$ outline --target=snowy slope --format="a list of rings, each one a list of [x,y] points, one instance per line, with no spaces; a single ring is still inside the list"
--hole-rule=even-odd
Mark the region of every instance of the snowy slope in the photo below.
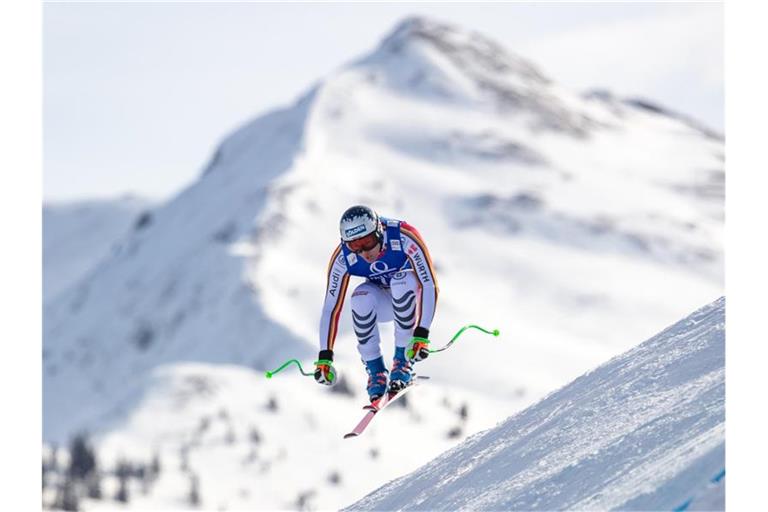
[[[395,478],[453,446],[457,439],[495,423],[495,416],[487,411],[514,411],[513,404],[484,399],[457,387],[423,386],[414,390],[405,407],[393,407],[373,423],[364,437],[348,441],[341,437],[361,419],[365,400],[359,390],[353,400],[346,394],[329,394],[296,374],[270,380],[239,366],[192,363],[158,367],[143,384],[129,385],[133,394],[142,397],[128,415],[106,418],[107,432],[97,437],[100,468],[110,472],[122,456],[134,461],[147,461],[157,453],[164,471],[146,495],[136,485],[131,491],[131,506],[137,510],[164,510],[187,507],[185,500],[192,475],[198,476],[203,509],[251,510],[338,509],[370,492],[376,485]],[[110,510],[114,501],[87,500],[84,510]],[[405,445],[407,439],[421,438],[417,452]],[[112,488],[111,480],[105,477],[104,488]]]
[[[271,283],[263,302],[269,314],[307,339],[316,337],[316,322],[296,322],[297,318],[317,318],[317,304],[325,282],[316,277],[334,242],[329,239],[344,205],[365,202],[388,214],[407,219],[423,232],[437,266],[442,295],[433,331],[436,339],[448,339],[461,324],[469,321],[498,327],[514,341],[494,348],[495,364],[490,364],[483,343],[471,347],[476,357],[462,357],[429,371],[445,381],[453,379],[454,363],[475,377],[465,384],[504,396],[522,385],[545,391],[627,347],[626,339],[642,339],[722,291],[722,170],[722,143],[678,120],[608,98],[585,99],[543,79],[533,66],[500,51],[479,37],[417,20],[403,24],[371,55],[339,71],[319,86],[306,130],[306,149],[283,181],[287,194],[267,203],[266,210],[284,215],[283,231],[250,274],[253,281]],[[339,345],[354,353],[346,316]],[[476,65],[466,67],[467,54]]]
[[[256,120],[224,140],[201,179],[170,202],[155,209],[147,220],[121,240],[118,249],[91,274],[44,307],[44,438],[61,440],[74,430],[93,427],[104,412],[119,405],[130,408],[125,382],[145,379],[152,368],[168,362],[193,361],[269,366],[285,355],[305,357],[315,350],[266,317],[259,303],[262,284],[248,281],[245,276],[247,266],[258,260],[257,238],[274,236],[276,225],[258,216],[272,187],[270,181],[290,166],[301,139],[306,100],[292,108],[276,111]],[[260,223],[272,224],[270,232],[260,231]],[[246,244],[237,243],[245,235]]]
[[[68,202],[50,202],[43,205],[43,302],[48,301],[58,293],[79,280],[102,259],[108,255],[114,243],[124,235],[137,221],[141,213],[150,208],[152,203],[145,199],[132,196],[126,196],[115,199]]]
[[[557,86],[532,64],[478,35],[427,20],[404,21],[369,54],[329,74],[293,105],[261,116],[225,138],[200,178],[120,240],[116,251],[88,275],[44,306],[44,440],[62,442],[75,431],[89,429],[108,453],[154,448],[172,454],[202,417],[226,407],[242,436],[254,415],[272,423],[263,448],[281,460],[286,474],[317,460],[336,460],[338,467],[363,467],[368,453],[313,440],[335,438],[357,420],[365,380],[346,310],[341,320],[336,360],[356,395],[338,395],[288,373],[266,383],[259,373],[295,356],[308,365],[317,352],[317,330],[328,259],[337,241],[337,218],[349,204],[368,203],[384,214],[406,219],[424,234],[436,265],[441,292],[432,338],[441,345],[466,322],[502,330],[499,339],[470,334],[449,351],[419,364],[419,371],[433,378],[424,392],[426,414],[393,412],[388,437],[395,444],[411,432],[431,432],[434,439],[410,450],[407,463],[393,455],[350,477],[356,483],[324,491],[315,476],[313,507],[327,508],[350,503],[386,480],[416,467],[468,435],[483,430],[722,293],[723,144],[720,138],[661,109],[603,94],[581,95]],[[219,474],[216,469],[239,460],[215,451],[197,461],[206,486],[233,485],[246,489],[248,507],[281,508],[305,488],[268,464],[258,485],[275,493],[273,499],[254,495],[251,475]],[[175,385],[191,367],[218,390],[214,395],[192,386],[190,408],[176,408],[164,430],[154,420],[177,394]],[[267,387],[291,397],[282,415],[270,416],[257,406],[266,400]],[[450,439],[445,414],[456,416],[457,401],[471,404],[470,417]],[[167,496],[176,485],[168,481],[156,491]],[[444,406],[445,390],[461,398]],[[391,326],[384,327],[383,340],[391,339]],[[318,439],[306,434],[316,424]]]
[[[345,510],[672,510],[687,504],[712,510],[724,510],[725,390],[725,298],[720,299],[668,328],[651,339],[580,378],[490,430],[477,435],[410,474],[388,484]]]

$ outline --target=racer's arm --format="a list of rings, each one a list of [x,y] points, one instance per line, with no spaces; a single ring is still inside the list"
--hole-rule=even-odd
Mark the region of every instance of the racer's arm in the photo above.
[[[420,284],[421,292],[420,308],[417,317],[416,327],[414,331],[414,336],[427,338],[429,334],[429,329],[433,320],[436,308],[439,289],[434,268],[428,249],[419,232],[414,228],[403,221],[400,228],[404,244],[403,249],[408,257]]]
[[[331,351],[330,357],[320,357],[320,359],[332,359],[332,352],[338,329],[338,325],[349,281],[349,276],[344,260],[344,256],[340,245],[335,249],[328,266],[325,298],[320,321],[319,340],[320,352]]]

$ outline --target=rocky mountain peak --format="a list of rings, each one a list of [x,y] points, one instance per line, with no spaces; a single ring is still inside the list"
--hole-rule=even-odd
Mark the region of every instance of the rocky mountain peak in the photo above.
[[[431,101],[442,101],[491,111],[506,118],[521,116],[533,131],[555,131],[582,138],[587,136],[598,123],[587,114],[563,99],[550,80],[532,63],[508,51],[496,42],[481,34],[423,17],[409,17],[398,24],[373,53],[357,63],[379,81],[407,96],[418,96]]]
[[[422,17],[409,17],[398,24],[390,34],[382,41],[379,51],[385,53],[401,53],[411,44],[423,44],[435,49],[450,60],[458,67],[479,76],[497,76],[514,75],[532,83],[547,84],[551,82],[538,68],[528,61],[509,52],[496,42],[478,33],[466,30],[435,20]]]

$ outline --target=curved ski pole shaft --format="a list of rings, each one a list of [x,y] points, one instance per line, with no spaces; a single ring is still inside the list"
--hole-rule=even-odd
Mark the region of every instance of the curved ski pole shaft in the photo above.
[[[311,372],[305,372],[302,367],[300,362],[296,359],[292,359],[287,361],[277,369],[270,372],[270,371],[265,372],[266,378],[272,378],[273,375],[281,371],[291,364],[296,364],[298,367],[300,372],[305,376],[311,376],[315,375]]]
[[[472,324],[464,326],[460,329],[446,345],[440,348],[436,349],[430,349],[428,353],[435,353],[443,351],[450,347],[466,330],[471,329],[476,329],[484,333],[489,334],[495,336],[499,336],[499,329],[494,329],[493,331],[485,329],[479,326]]]

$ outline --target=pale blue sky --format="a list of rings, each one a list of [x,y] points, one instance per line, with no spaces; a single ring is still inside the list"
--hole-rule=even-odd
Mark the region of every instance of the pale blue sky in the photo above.
[[[622,96],[644,96],[695,118],[718,131],[723,131],[723,5],[714,3],[563,4],[499,3],[490,4],[390,3],[317,4],[253,3],[47,3],[44,7],[44,196],[46,200],[112,196],[130,192],[158,199],[168,197],[195,179],[222,137],[247,120],[264,111],[290,103],[316,81],[368,51],[406,15],[421,14],[481,32],[534,63],[554,80],[572,89],[607,88]]]

